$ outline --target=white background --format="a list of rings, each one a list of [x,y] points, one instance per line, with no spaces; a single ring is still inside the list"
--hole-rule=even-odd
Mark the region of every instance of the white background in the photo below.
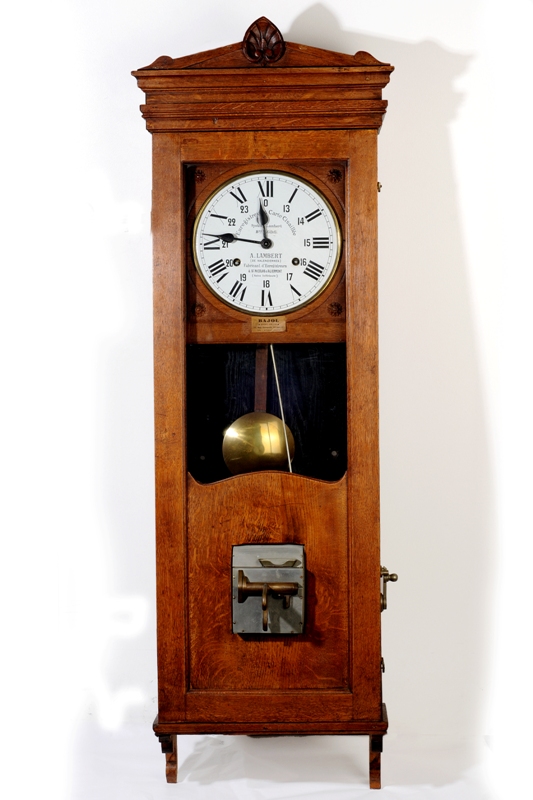
[[[383,619],[384,687],[391,723],[383,760],[384,797],[524,798],[532,741],[526,726],[532,705],[529,656],[531,533],[531,195],[532,189],[530,60],[533,14],[532,0],[375,0],[285,1],[82,0],[31,1],[3,11],[1,192],[2,460],[1,658],[3,782],[9,782],[9,798],[89,799],[366,797],[366,741],[341,738],[274,740],[187,736],[180,746],[181,781],[177,787],[164,784],[164,760],[150,731],[155,709],[150,190],[151,142],[138,109],[144,98],[130,72],[164,54],[176,57],[238,41],[253,20],[265,13],[282,31],[285,39],[350,53],[363,49],[397,67],[385,92],[390,105],[380,137],[380,270],[382,563],[400,575]]]

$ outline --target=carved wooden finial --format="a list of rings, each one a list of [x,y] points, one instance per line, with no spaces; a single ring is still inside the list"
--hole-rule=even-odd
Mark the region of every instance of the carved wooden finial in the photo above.
[[[251,62],[263,66],[276,62],[285,54],[285,44],[281,32],[265,17],[261,17],[254,22],[248,29],[245,34],[242,45],[242,50],[245,57]]]

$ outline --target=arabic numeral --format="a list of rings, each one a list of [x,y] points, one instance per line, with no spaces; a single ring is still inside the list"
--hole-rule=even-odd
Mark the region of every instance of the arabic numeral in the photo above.
[[[226,259],[226,266],[231,267],[233,266],[233,259]]]
[[[240,207],[240,211],[242,214],[247,213],[248,213],[248,205],[241,205]]]
[[[228,218],[228,225],[231,226],[235,226],[236,224],[236,219],[234,218]]]
[[[304,225],[305,223],[305,218],[303,217],[298,217],[297,222],[298,225]]]
[[[247,274],[243,273],[244,274],[240,274],[239,278],[241,282],[245,282],[247,279]]]
[[[301,263],[302,266],[307,266],[307,260],[306,258],[302,258],[300,263]]]
[[[311,239],[307,238],[308,239],[304,239],[303,242],[304,247],[310,247],[311,243]]]
[[[283,207],[283,211],[286,212],[290,212],[290,206],[289,204],[285,204]]]
[[[270,280],[263,280],[263,287],[265,288],[269,288],[270,286]]]
[[[229,243],[222,240],[222,248],[227,248]]]
[[[289,282],[292,279],[293,275],[293,273],[288,273],[286,274],[286,278]]]

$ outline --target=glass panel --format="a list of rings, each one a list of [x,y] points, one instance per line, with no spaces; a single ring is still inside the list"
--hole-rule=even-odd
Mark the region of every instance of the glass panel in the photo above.
[[[330,481],[339,480],[346,470],[346,352],[344,344],[292,344],[274,346],[286,424],[292,432],[295,442],[295,453],[292,465],[294,473]],[[231,475],[222,458],[223,431],[238,418],[254,410],[256,345],[189,345],[187,367],[187,400],[188,468],[195,479],[204,483],[220,480]],[[281,417],[271,358],[269,354],[267,393],[267,412]]]

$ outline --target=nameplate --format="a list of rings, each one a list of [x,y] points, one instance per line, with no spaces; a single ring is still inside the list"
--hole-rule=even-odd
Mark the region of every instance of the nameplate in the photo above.
[[[282,332],[286,331],[286,318],[282,316],[262,317],[253,316],[251,319],[252,321],[252,332],[264,333],[273,332]]]

